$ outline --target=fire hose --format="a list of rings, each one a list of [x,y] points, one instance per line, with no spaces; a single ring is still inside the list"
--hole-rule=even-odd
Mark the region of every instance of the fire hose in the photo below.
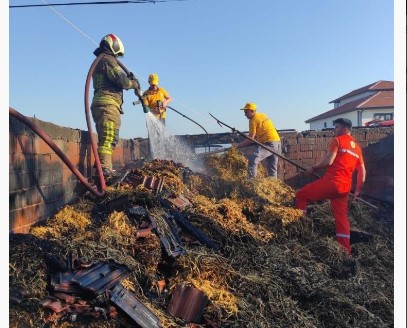
[[[93,134],[92,126],[90,117],[89,102],[89,91],[90,81],[92,77],[95,68],[99,62],[106,54],[100,53],[94,61],[89,69],[86,81],[85,88],[84,100],[85,106],[85,112],[88,130],[91,143],[92,150],[95,158],[95,162],[96,168],[100,183],[100,188],[103,192],[106,186],[98,152],[97,151],[97,145],[94,139]],[[127,69],[127,67],[116,58],[115,58],[118,64],[124,71],[129,79],[135,79],[134,75]],[[135,93],[138,97],[143,107],[143,110],[146,114],[149,110],[145,105],[141,96],[141,91],[136,88]]]
[[[104,196],[106,187],[104,178],[98,153],[97,152],[97,145],[94,139],[93,135],[89,110],[89,85],[95,68],[99,61],[103,58],[104,54],[100,54],[93,62],[88,72],[85,87],[84,99],[86,120],[91,143],[92,150],[95,158],[95,162],[100,183],[97,190],[87,180],[69,159],[45,132],[37,126],[29,119],[14,109],[9,106],[9,114],[25,124],[47,143],[50,147],[61,159],[84,186],[93,194],[98,197]],[[126,73],[129,78],[134,79],[134,77],[124,65],[120,61],[116,59],[118,63]],[[136,94],[139,98],[142,104],[144,112],[147,113],[148,111],[142,100],[140,91],[136,89]]]
[[[210,114],[217,122],[220,126],[225,126],[232,130],[232,132],[235,132],[247,139],[252,141],[254,143],[267,150],[280,158],[305,171],[308,169],[287,158],[262,143],[252,138],[241,132],[221,121],[211,114]],[[374,205],[372,204],[359,197],[355,199],[375,209],[379,209]],[[321,178],[322,177],[315,173],[312,174],[317,178]],[[349,194],[353,195],[352,193]]]
[[[207,143],[209,143],[209,135],[206,129],[201,125],[189,117],[180,112],[174,108],[169,106],[166,107],[169,108],[178,114],[189,120],[197,125],[201,128],[203,129],[206,134],[207,138]],[[210,147],[209,145],[209,149],[210,151]]]
[[[69,168],[86,188],[96,196],[100,197],[104,195],[104,190],[97,191],[86,179],[74,165],[61,150],[50,138],[46,133],[26,117],[14,109],[9,106],[9,114],[13,116],[17,119],[25,124],[46,142],[51,148],[61,159]]]
[[[168,106],[166,107],[169,108],[180,115],[187,119],[191,121],[203,129],[206,134],[208,135],[208,133],[206,129],[201,125],[192,119],[178,111],[172,107]]]
[[[93,137],[93,133],[90,116],[89,103],[89,89],[90,81],[92,77],[95,67],[104,56],[103,52],[95,59],[90,68],[88,72],[86,81],[85,86],[84,100],[85,108],[85,113],[88,130],[89,135],[91,143],[91,147],[94,155],[97,172],[99,179],[100,185],[100,189],[104,194],[105,187],[106,187],[103,173],[99,157],[97,150],[97,145]]]

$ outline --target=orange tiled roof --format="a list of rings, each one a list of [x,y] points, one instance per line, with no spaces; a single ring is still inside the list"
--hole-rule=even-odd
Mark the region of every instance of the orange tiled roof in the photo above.
[[[349,102],[339,107],[330,110],[319,115],[309,119],[304,122],[306,123],[310,123],[317,120],[330,117],[357,110],[365,109],[384,108],[390,108],[394,107],[394,90],[389,91],[380,91],[375,94]]]
[[[392,81],[385,81],[381,80],[373,83],[361,88],[354,90],[349,93],[329,102],[329,103],[333,103],[338,102],[343,99],[345,99],[364,92],[369,91],[377,91],[394,90],[394,82]]]

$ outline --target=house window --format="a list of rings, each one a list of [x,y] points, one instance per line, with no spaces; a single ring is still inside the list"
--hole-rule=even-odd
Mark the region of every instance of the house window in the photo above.
[[[327,128],[327,124],[328,123],[324,122],[324,128]]]
[[[383,120],[392,120],[393,118],[393,113],[377,113],[375,114],[374,115],[374,119]]]

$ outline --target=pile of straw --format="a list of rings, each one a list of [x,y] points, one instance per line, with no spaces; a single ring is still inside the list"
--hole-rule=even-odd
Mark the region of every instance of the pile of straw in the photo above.
[[[265,177],[261,168],[258,180],[246,179],[247,161],[238,151],[232,149],[227,153],[207,158],[207,173],[192,173],[184,184],[182,173],[185,168],[170,161],[152,161],[139,170],[141,174],[165,177],[165,189],[179,195],[187,195],[192,205],[181,212],[191,223],[220,245],[220,250],[209,249],[183,231],[179,231],[186,253],[170,260],[164,256],[157,235],[137,239],[135,235],[136,223],[122,211],[109,211],[106,203],[126,194],[129,204],[145,206],[153,215],[165,212],[158,200],[159,196],[142,187],[132,188],[123,185],[118,189],[109,187],[103,200],[86,194],[79,203],[64,207],[53,217],[32,228],[29,235],[10,235],[10,291],[26,295],[21,303],[10,302],[10,327],[41,327],[43,320],[43,311],[38,303],[47,293],[47,264],[44,253],[64,259],[72,253],[85,263],[112,259],[129,267],[132,274],[122,283],[160,318],[163,327],[191,327],[180,319],[169,315],[168,308],[173,288],[181,283],[193,286],[204,292],[209,299],[202,321],[194,327],[387,327],[393,326],[393,260],[392,209],[384,208],[373,212],[362,203],[351,203],[349,214],[352,229],[359,228],[373,234],[373,242],[353,244],[353,257],[357,265],[356,275],[349,276],[346,267],[347,257],[334,238],[334,224],[329,204],[325,202],[312,205],[312,214],[307,217],[293,207],[295,191],[281,181]],[[115,320],[84,319],[76,322],[61,321],[56,327],[120,327]],[[166,279],[165,291],[158,291],[157,279]]]

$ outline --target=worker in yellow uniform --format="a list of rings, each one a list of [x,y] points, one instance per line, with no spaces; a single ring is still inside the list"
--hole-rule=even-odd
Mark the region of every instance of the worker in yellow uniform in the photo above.
[[[258,141],[267,146],[279,154],[281,154],[281,141],[278,133],[272,121],[263,113],[257,112],[257,106],[253,103],[248,103],[240,110],[244,110],[244,114],[249,120],[249,137]],[[246,139],[236,145],[237,148],[245,147],[253,144],[257,145],[255,149],[248,159],[248,172],[249,178],[255,178],[257,174],[257,168],[259,163],[266,158],[268,175],[277,178],[277,174],[278,156],[247,139]]]
[[[123,97],[123,89],[134,89],[140,94],[140,85],[138,81],[134,76],[130,79],[116,61],[116,57],[124,55],[124,46],[121,40],[115,34],[107,34],[101,41],[99,46],[94,52],[95,56],[104,55],[97,64],[92,75],[94,91],[91,107],[92,116],[95,123],[98,136],[98,153],[104,177],[109,177],[115,174],[112,168],[112,153],[119,139],[119,131],[121,124],[121,120]]]
[[[143,94],[144,103],[151,111],[160,122],[165,126],[166,112],[166,107],[172,100],[171,96],[168,93],[163,87],[158,86],[159,79],[157,73],[153,73],[149,75],[148,81],[150,86]]]

